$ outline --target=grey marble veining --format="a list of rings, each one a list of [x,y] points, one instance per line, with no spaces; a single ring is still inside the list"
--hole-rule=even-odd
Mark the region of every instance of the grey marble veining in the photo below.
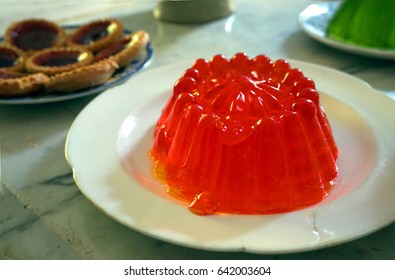
[[[67,133],[76,116],[95,96],[51,104],[27,105],[0,105],[0,259],[395,259],[394,223],[375,233],[357,240],[330,248],[303,253],[276,255],[264,255],[239,252],[213,252],[182,247],[153,239],[119,224],[99,210],[81,194],[74,182],[71,169],[65,160],[64,147]],[[144,71],[185,60],[193,60],[198,57],[208,58],[218,53],[230,56],[237,52],[243,51],[252,56],[263,53],[273,58],[282,57],[310,62],[338,69],[363,80],[394,98],[395,84],[393,77],[395,73],[395,61],[372,59],[344,53],[325,46],[307,37],[296,24],[298,12],[314,1],[300,0],[261,1],[235,1],[236,12],[229,17],[208,23],[183,25],[156,21],[152,15],[153,1],[132,1],[128,4],[123,1],[106,1],[106,4],[96,6],[89,1],[85,4],[72,2],[64,8],[59,1],[38,1],[43,5],[48,5],[48,18],[64,23],[76,23],[97,17],[116,16],[130,29],[144,28],[150,33],[155,52],[152,64]],[[0,28],[4,29],[8,22],[16,19],[40,15],[41,9],[19,10],[24,1],[15,1],[0,10]],[[325,238],[325,232],[315,225],[313,216],[310,221],[321,238]]]

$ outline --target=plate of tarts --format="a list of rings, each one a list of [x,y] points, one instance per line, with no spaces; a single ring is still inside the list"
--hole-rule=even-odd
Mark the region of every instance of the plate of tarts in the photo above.
[[[127,30],[117,19],[102,19],[93,21],[80,25],[74,25],[60,26],[53,22],[43,19],[26,19],[10,24],[0,39],[0,104],[30,104],[54,102],[78,98],[99,93],[124,82],[149,64],[153,56],[153,49],[148,33],[143,30]]]

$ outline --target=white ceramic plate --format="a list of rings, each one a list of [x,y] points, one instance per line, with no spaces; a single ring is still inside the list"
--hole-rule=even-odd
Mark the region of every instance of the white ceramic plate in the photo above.
[[[152,44],[150,41],[143,52],[127,66],[117,70],[109,80],[103,84],[85,89],[67,93],[59,92],[42,93],[26,96],[20,96],[12,98],[0,97],[0,104],[36,104],[56,102],[78,98],[79,98],[99,93],[107,89],[118,85],[124,82],[138,72],[145,68],[150,62],[153,56],[153,49]],[[79,26],[65,26],[66,31],[70,32]],[[124,34],[127,35],[133,31],[124,30]],[[4,39],[0,38],[0,43]]]
[[[299,14],[298,21],[299,25],[306,34],[312,38],[322,43],[340,50],[355,54],[371,57],[386,59],[395,59],[395,50],[382,49],[366,47],[332,39],[327,37],[326,30],[330,19],[334,14],[338,7],[339,3],[338,1],[333,2],[324,2],[312,4],[310,5]]]
[[[243,251],[263,253],[278,253],[304,251],[335,245],[369,234],[391,223],[395,218],[395,122],[393,118],[395,110],[395,102],[357,79],[337,71],[319,66],[290,60],[292,66],[302,69],[306,75],[314,79],[321,94],[321,99],[331,123],[340,152],[339,163],[340,174],[336,181],[336,186],[322,203],[306,209],[285,214],[267,215],[220,215],[198,216],[191,213],[186,207],[166,194],[163,187],[151,174],[151,163],[148,155],[153,143],[153,128],[165,104],[171,95],[174,82],[192,62],[187,62],[155,69],[138,75],[120,86],[109,90],[96,98],[77,117],[68,134],[66,145],[66,157],[73,169],[75,180],[82,193],[99,208],[120,223],[154,238],[194,248],[225,251]]]

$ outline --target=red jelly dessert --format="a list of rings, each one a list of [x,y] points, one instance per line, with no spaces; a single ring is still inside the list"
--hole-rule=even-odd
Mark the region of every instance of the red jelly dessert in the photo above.
[[[328,193],[338,172],[336,162],[338,151],[327,119],[319,100],[319,95],[313,81],[283,59],[272,61],[263,54],[251,59],[243,53],[239,53],[228,59],[221,55],[214,56],[210,61],[199,59],[175,83],[172,97],[164,109],[155,129],[155,142],[151,154],[155,162],[154,172],[157,177],[166,181],[168,185],[168,192],[174,196],[188,202],[191,212],[202,215],[213,213],[264,214],[287,212],[303,208],[320,202]]]

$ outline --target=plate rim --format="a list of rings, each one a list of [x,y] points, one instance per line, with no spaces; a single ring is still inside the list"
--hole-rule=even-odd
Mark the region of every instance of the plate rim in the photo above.
[[[202,244],[198,244],[190,241],[186,242],[177,238],[170,237],[160,232],[151,231],[143,226],[128,222],[118,217],[114,217],[114,213],[109,213],[101,203],[94,199],[86,192],[86,188],[82,186],[81,179],[78,168],[73,160],[73,154],[70,150],[70,143],[74,138],[77,125],[85,118],[85,114],[90,114],[96,105],[103,100],[107,99],[111,96],[120,95],[121,87],[111,89],[88,104],[77,117],[70,128],[67,137],[65,147],[65,153],[66,159],[72,168],[73,172],[73,176],[78,187],[85,197],[101,210],[115,220],[136,231],[148,236],[171,243],[192,248],[216,251],[242,251],[254,253],[276,254],[279,253],[291,253],[309,251],[336,245],[365,236],[386,226],[395,220],[395,214],[391,215],[391,219],[385,221],[366,231],[357,233],[342,239],[336,239],[329,242],[322,242],[289,248],[271,248],[259,249],[246,246],[221,247],[224,245]],[[365,82],[348,74],[326,67],[310,63],[289,59],[290,65],[301,65],[307,67],[311,67],[323,71],[329,71],[338,75],[342,75],[365,90],[369,96],[373,94],[377,98],[384,98],[386,102],[390,102],[390,106],[394,106],[394,101],[373,89]],[[142,73],[133,80],[129,80],[124,86],[131,86],[130,84],[138,82],[148,76],[179,67],[191,65],[190,61],[161,67]],[[294,215],[293,213],[276,214],[276,216]],[[236,219],[243,215],[229,215]],[[221,219],[213,215],[213,220]],[[395,144],[392,141],[392,149]]]
[[[322,17],[322,15],[327,15],[327,12],[323,13],[316,12],[316,14],[311,15],[309,10],[318,11],[314,7],[329,9],[327,8],[336,9],[340,2],[341,1],[326,1],[322,2],[313,3],[309,5],[299,13],[297,20],[298,24],[303,31],[310,37],[326,45],[345,52],[359,55],[367,57],[383,59],[395,60],[395,50],[387,49],[383,49],[371,47],[348,43],[344,41],[332,39],[325,35],[325,31],[317,28],[305,22],[313,16],[321,16],[322,23],[326,26],[328,19]]]
[[[18,105],[41,104],[52,103],[76,99],[81,98],[100,93],[115,86],[120,85],[133,76],[137,73],[143,70],[149,66],[152,61],[154,54],[153,43],[149,39],[147,46],[145,47],[146,55],[137,66],[138,67],[133,67],[133,61],[121,72],[117,78],[111,77],[110,80],[103,84],[69,93],[60,93],[56,95],[28,96],[19,96],[10,98],[6,97],[0,97],[0,105]],[[62,28],[69,30],[77,28],[82,25],[62,25]],[[134,30],[124,28],[123,33],[125,35],[131,34]],[[0,43],[4,41],[4,37],[0,35]]]

